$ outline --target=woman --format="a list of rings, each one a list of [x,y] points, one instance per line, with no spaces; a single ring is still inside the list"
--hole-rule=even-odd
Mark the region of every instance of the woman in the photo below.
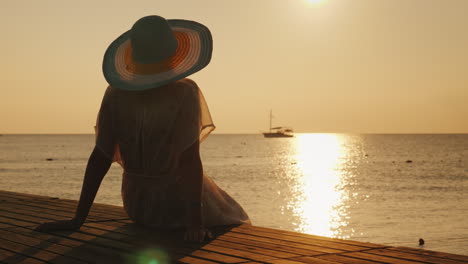
[[[158,16],[146,16],[137,21],[130,30],[118,37],[109,47],[104,55],[103,68],[104,76],[110,85],[105,93],[99,113],[96,128],[96,145],[89,159],[80,198],[75,217],[69,220],[44,223],[35,229],[41,231],[80,228],[87,216],[101,182],[113,161],[117,161],[123,168],[122,197],[125,209],[131,219],[140,224],[152,228],[186,228],[185,239],[191,241],[200,241],[211,237],[211,233],[204,227],[208,226],[250,223],[249,218],[240,205],[204,174],[199,152],[199,145],[215,127],[202,94],[195,82],[185,77],[202,69],[210,62],[212,50],[212,39],[208,28],[194,21],[180,20],[167,20]]]

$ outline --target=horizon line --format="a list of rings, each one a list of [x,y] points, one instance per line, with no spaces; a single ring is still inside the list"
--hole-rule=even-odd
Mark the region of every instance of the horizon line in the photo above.
[[[293,134],[341,134],[362,135],[463,135],[468,134],[468,132],[296,132]],[[0,133],[0,136],[19,135],[96,135],[93,133]],[[263,132],[254,133],[250,132],[230,133],[232,132],[225,133],[227,132],[214,132],[210,135],[261,135]]]

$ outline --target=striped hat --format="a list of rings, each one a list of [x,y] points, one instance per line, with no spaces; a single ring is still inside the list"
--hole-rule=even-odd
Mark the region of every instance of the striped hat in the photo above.
[[[188,76],[202,69],[210,62],[212,51],[212,37],[208,28],[197,22],[185,20],[173,19],[167,20],[159,16],[147,16],[138,20],[129,31],[124,33],[111,43],[105,53],[103,63],[103,72],[106,80],[113,87],[124,90],[139,91],[158,87]]]

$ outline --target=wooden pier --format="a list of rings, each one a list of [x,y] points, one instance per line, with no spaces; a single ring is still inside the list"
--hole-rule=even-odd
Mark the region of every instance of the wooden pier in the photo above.
[[[218,228],[214,229],[215,240],[200,244],[183,242],[183,231],[164,232],[150,231],[132,223],[121,207],[101,204],[94,204],[87,221],[79,231],[67,231],[44,233],[32,231],[38,224],[51,220],[68,219],[73,216],[77,202],[72,200],[0,191],[0,263],[130,263],[147,264],[180,263],[206,264],[221,263],[283,263],[287,264],[314,263],[324,264],[335,263],[365,264],[372,263],[401,263],[405,264],[428,263],[438,264],[445,263],[455,264],[468,262],[468,256],[459,255],[402,247],[392,247],[376,244],[336,239],[246,225]]]

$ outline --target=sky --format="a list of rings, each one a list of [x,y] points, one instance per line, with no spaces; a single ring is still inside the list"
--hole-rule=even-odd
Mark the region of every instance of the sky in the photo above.
[[[109,0],[83,0],[79,1],[57,0],[3,1],[0,13],[1,50],[0,77],[0,133],[92,133],[100,103],[107,85],[101,70],[103,55],[109,44],[141,17],[155,14],[170,19],[176,18],[198,21],[211,29],[214,42],[212,61],[205,69],[191,76],[203,91],[219,133],[258,133],[269,128],[269,111],[273,110],[273,125],[287,125],[302,133],[468,133],[468,1],[464,0],[199,0],[135,0],[131,1]]]

